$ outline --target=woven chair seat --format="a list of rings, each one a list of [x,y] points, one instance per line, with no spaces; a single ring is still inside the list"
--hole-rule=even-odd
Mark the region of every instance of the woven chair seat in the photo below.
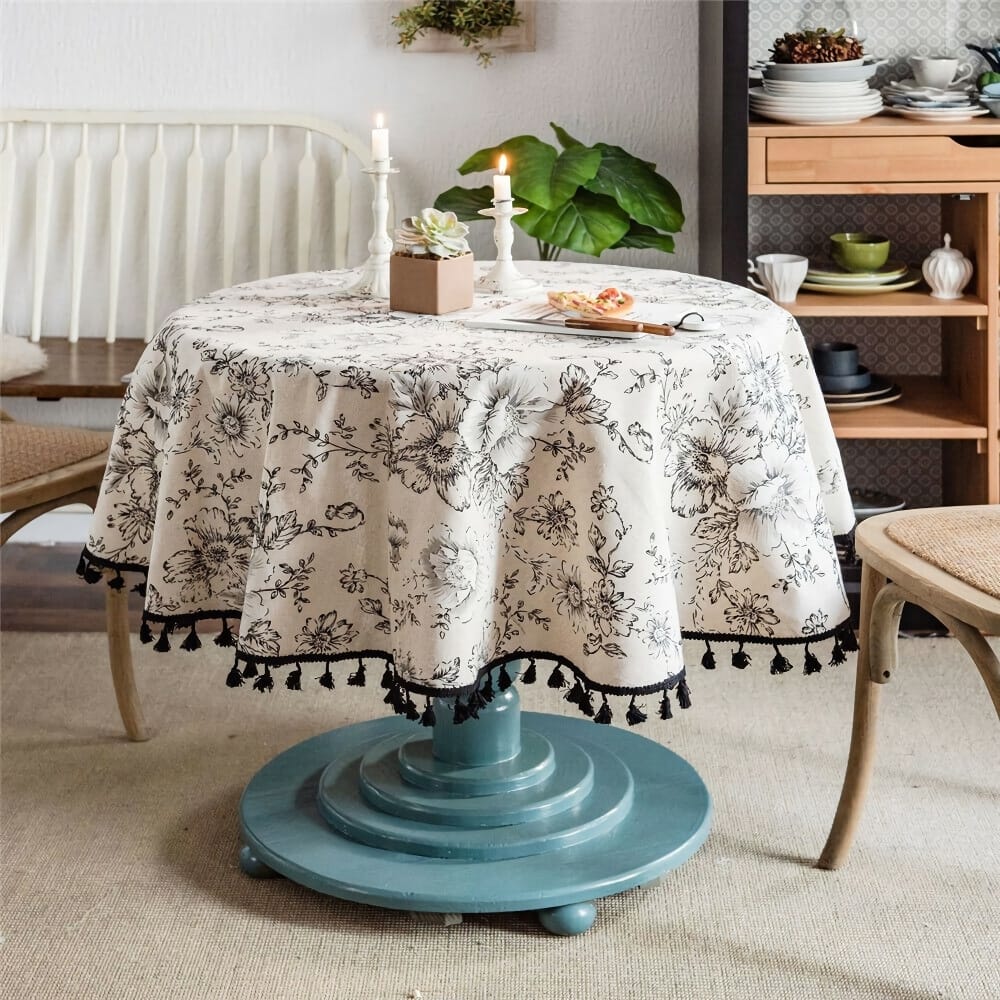
[[[942,509],[908,512],[907,516],[888,524],[886,534],[894,541],[918,557],[982,592],[1000,599],[1000,507],[988,509]]]
[[[100,432],[59,426],[40,426],[11,421],[0,421],[0,485],[7,486],[66,466],[100,454],[108,447],[108,435]]]

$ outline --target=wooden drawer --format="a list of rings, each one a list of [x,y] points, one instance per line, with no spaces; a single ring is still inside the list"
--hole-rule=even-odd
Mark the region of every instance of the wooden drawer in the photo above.
[[[943,135],[899,136],[890,137],[768,137],[766,141],[766,183],[771,184],[948,182],[974,181],[1000,181],[1000,147],[973,147],[961,145],[955,138]]]

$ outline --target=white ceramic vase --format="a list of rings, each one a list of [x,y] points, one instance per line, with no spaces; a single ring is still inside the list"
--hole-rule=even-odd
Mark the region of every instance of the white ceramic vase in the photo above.
[[[944,247],[934,249],[924,261],[922,267],[923,277],[931,289],[931,296],[943,299],[956,299],[961,297],[964,288],[972,277],[973,265],[959,250],[952,248],[950,234],[944,234]]]

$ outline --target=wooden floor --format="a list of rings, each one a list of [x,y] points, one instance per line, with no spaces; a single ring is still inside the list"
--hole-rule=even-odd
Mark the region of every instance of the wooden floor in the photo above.
[[[0,548],[0,628],[4,631],[105,632],[104,583],[89,585],[76,575],[81,546],[20,544],[12,542]],[[141,599],[137,593],[130,595],[130,613],[133,631],[138,630],[141,614]]]

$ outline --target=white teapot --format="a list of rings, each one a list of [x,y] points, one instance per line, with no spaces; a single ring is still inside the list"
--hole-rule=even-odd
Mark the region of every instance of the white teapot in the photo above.
[[[931,296],[943,299],[956,299],[962,297],[962,291],[972,277],[973,265],[960,251],[951,247],[951,234],[944,234],[944,247],[933,250],[922,264],[923,277],[931,289]]]

